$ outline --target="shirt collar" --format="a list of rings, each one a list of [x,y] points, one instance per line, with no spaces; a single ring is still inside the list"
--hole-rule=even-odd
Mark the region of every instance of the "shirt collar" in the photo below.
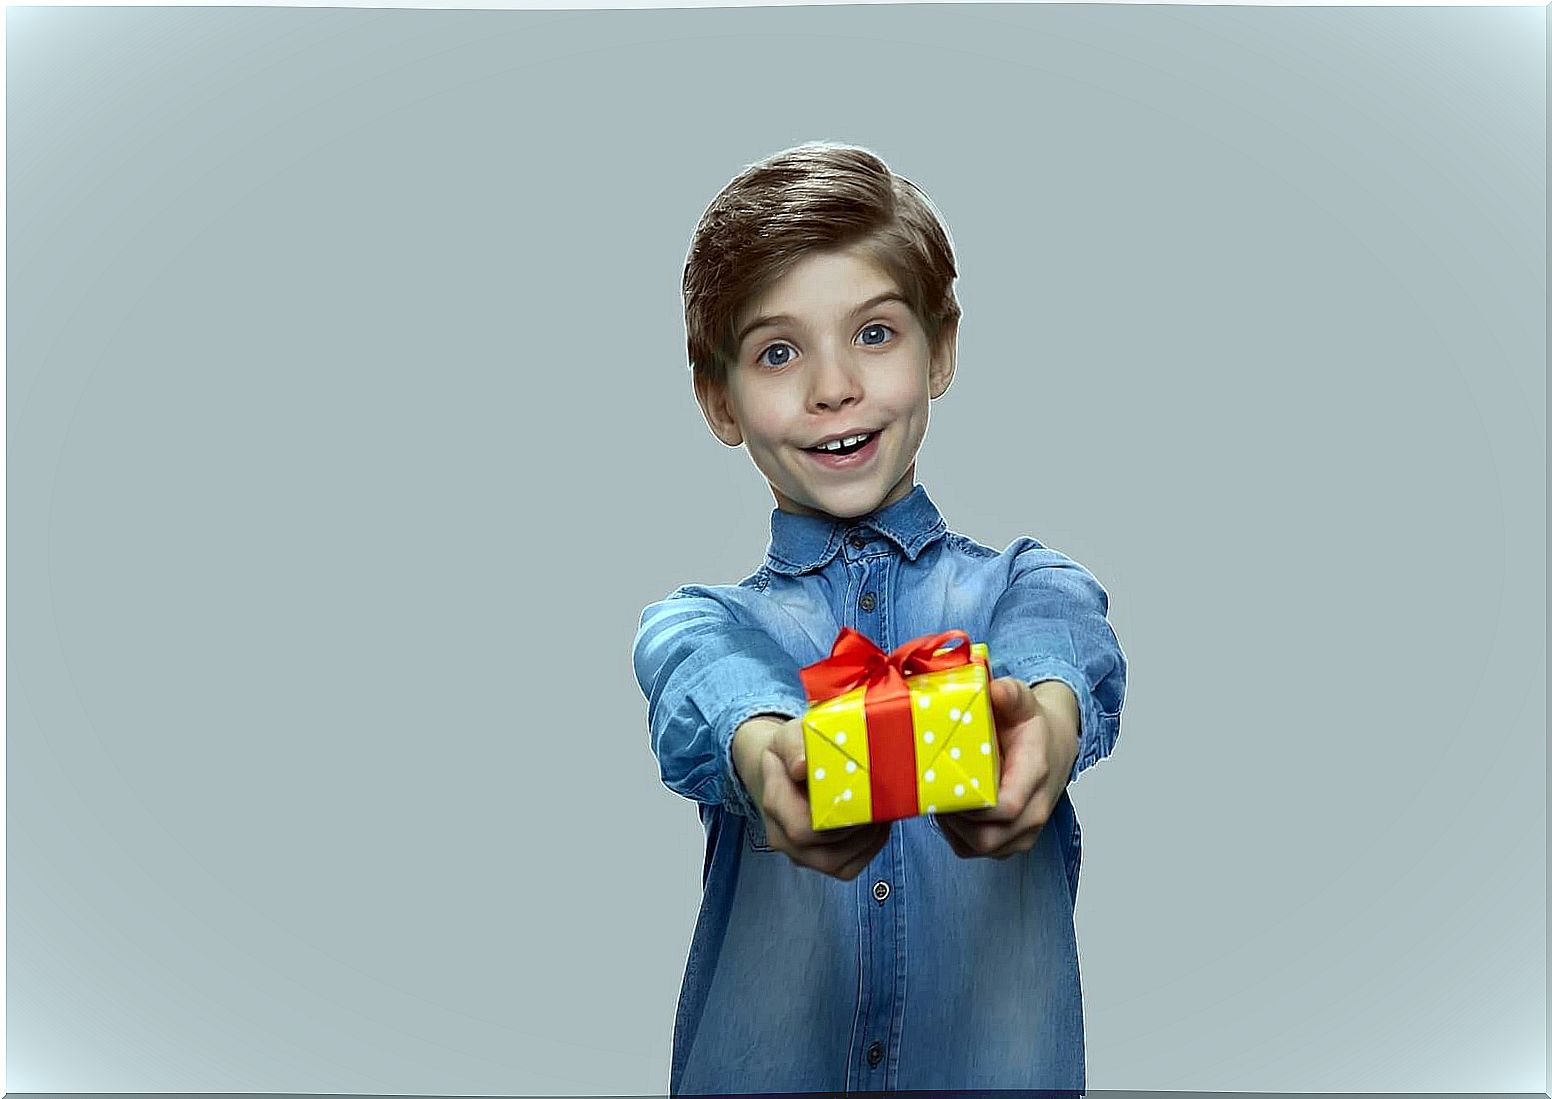
[[[851,530],[866,528],[883,536],[898,546],[907,558],[913,561],[924,548],[947,530],[945,522],[921,484],[916,484],[907,496],[884,508],[864,516],[846,520],[797,514],[775,508],[771,517],[771,536],[766,563],[771,570],[786,575],[795,575],[823,568],[837,553]]]

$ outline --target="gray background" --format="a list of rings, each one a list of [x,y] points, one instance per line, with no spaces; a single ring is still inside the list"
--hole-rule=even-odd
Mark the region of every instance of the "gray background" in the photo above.
[[[772,501],[750,463],[706,432],[687,385],[679,279],[693,224],[720,186],[752,160],[810,138],[862,143],[930,192],[948,220],[963,274],[959,378],[935,410],[919,473],[955,528],[998,547],[1026,532],[1082,561],[1105,584],[1132,673],[1118,751],[1072,787],[1086,837],[1078,920],[1093,1089],[1541,1091],[1546,1069],[1544,8],[863,7],[633,11],[8,8],[8,1089],[14,1091],[663,1092],[676,994],[698,901],[702,833],[692,807],[660,785],[628,656],[639,609],[680,583],[735,581],[759,561]]]

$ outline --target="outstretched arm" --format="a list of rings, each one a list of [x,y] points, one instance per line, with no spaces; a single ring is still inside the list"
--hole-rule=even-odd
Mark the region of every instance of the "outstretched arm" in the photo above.
[[[1026,538],[1015,559],[1007,587],[993,608],[987,642],[994,668],[989,698],[1005,757],[995,808],[947,814],[939,820],[946,840],[958,856],[1006,858],[1032,849],[1065,789],[1082,769],[1111,752],[1117,737],[1125,685],[1126,661],[1107,619],[1108,597],[1095,579],[1077,563]]]
[[[888,840],[888,822],[815,832],[811,826],[801,716],[808,706],[797,663],[762,630],[741,620],[738,606],[706,588],[683,588],[643,612],[634,649],[635,674],[648,700],[652,745],[667,787],[698,802],[717,804],[745,818],[756,843],[784,854],[795,863],[843,880],[854,880]]]
[[[987,641],[995,676],[1011,676],[1031,685],[1054,679],[1066,685],[1076,699],[1078,712],[1078,751],[1067,780],[1071,782],[1083,770],[1110,754],[1117,740],[1126,684],[1126,659],[1108,619],[1108,594],[1088,571],[1068,557],[1025,538],[1013,564],[1009,584],[993,608]]]
[[[763,714],[790,718],[803,715],[807,702],[796,661],[764,630],[743,620],[734,604],[705,587],[683,587],[643,611],[633,647],[634,672],[647,701],[651,743],[664,784],[675,793],[698,802],[719,805],[749,820],[757,842],[766,843],[762,818],[733,762],[733,735],[749,718]]]

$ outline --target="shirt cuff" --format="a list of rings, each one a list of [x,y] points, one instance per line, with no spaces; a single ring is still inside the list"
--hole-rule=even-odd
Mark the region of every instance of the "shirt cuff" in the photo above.
[[[1099,734],[1101,717],[1092,692],[1084,676],[1076,666],[1057,658],[1047,657],[1016,658],[1006,665],[1003,674],[1017,678],[1032,686],[1041,681],[1054,680],[1064,683],[1073,693],[1078,702],[1079,710],[1078,751],[1068,777],[1069,786],[1075,780],[1080,772],[1099,760],[1102,754],[1101,738]]]
[[[744,722],[757,715],[767,714],[786,720],[804,713],[807,707],[806,699],[778,691],[759,695],[746,695],[732,700],[716,723],[723,775],[724,807],[745,819],[755,843],[760,846],[768,846],[763,817],[738,773],[732,757],[733,735]]]

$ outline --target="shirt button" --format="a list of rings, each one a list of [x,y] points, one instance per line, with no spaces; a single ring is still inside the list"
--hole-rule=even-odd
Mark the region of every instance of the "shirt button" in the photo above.
[[[863,549],[867,544],[867,540],[860,535],[855,534],[850,537],[850,545],[856,549]]]
[[[875,1041],[868,1047],[867,1054],[867,1059],[870,1067],[877,1067],[883,1057],[883,1048],[881,1042]]]
[[[889,896],[890,888],[886,881],[881,880],[876,882],[873,888],[873,895],[878,902],[882,903]]]
[[[874,609],[875,603],[875,596],[871,593],[864,593],[859,600],[859,606],[862,611],[866,612],[870,612]]]

